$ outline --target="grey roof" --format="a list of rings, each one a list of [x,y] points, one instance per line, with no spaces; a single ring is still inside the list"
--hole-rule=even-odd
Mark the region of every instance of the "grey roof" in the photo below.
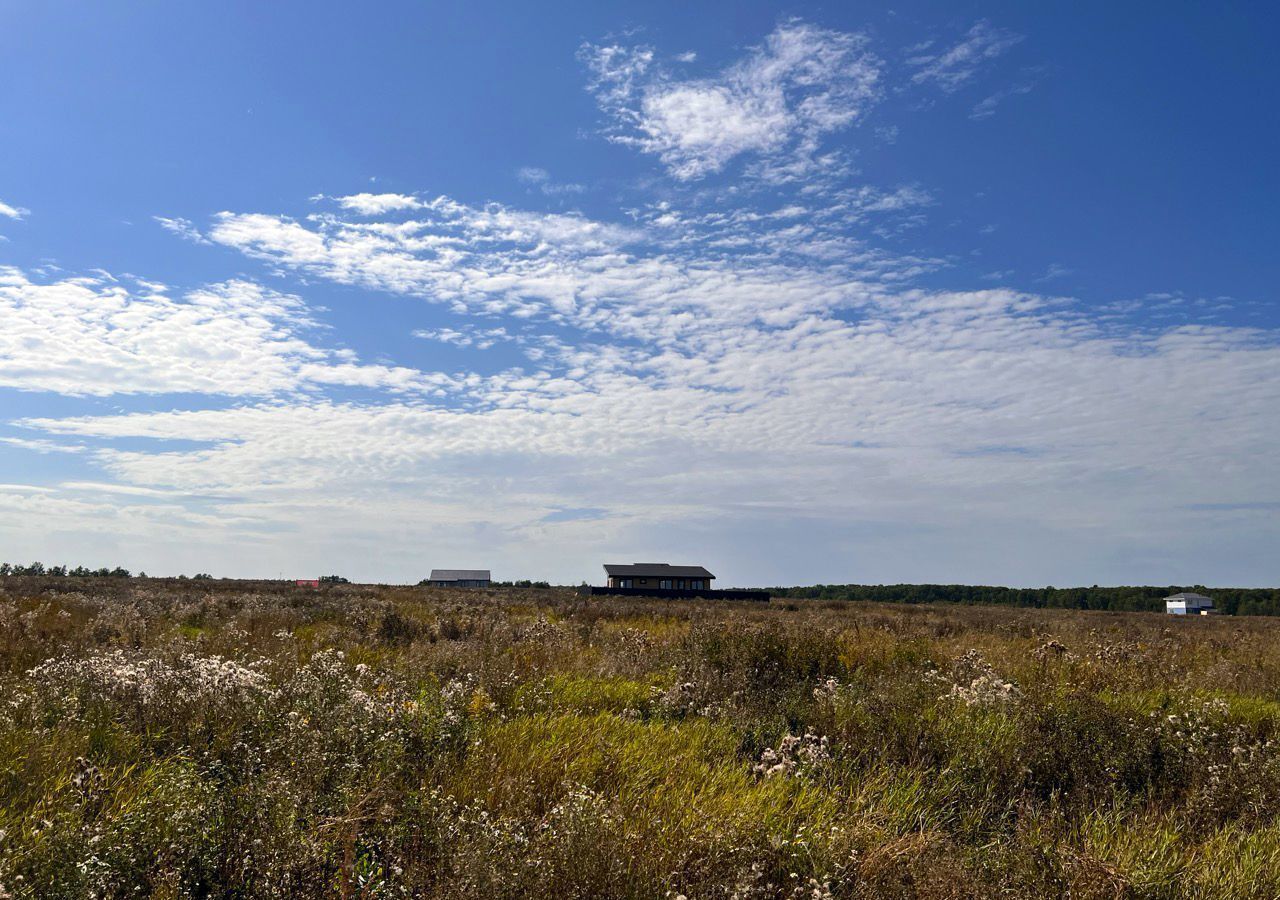
[[[1192,592],[1181,592],[1165,598],[1166,601],[1207,600],[1212,599],[1204,595]]]
[[[432,569],[428,581],[490,580],[490,570],[466,570],[444,569]]]
[[[689,577],[715,579],[714,575],[701,566],[674,566],[664,563],[636,563],[632,564],[605,564],[604,569],[609,577],[650,577],[661,578],[668,577],[685,578]]]

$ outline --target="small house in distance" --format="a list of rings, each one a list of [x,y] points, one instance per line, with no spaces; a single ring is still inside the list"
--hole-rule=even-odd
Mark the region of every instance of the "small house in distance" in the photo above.
[[[640,588],[649,587],[666,590],[701,590],[710,589],[715,576],[702,566],[674,566],[664,563],[635,563],[631,564],[605,564],[604,568],[608,577],[608,587],[621,588]]]
[[[604,564],[608,584],[603,587],[581,586],[579,593],[588,596],[615,596],[652,597],[670,599],[708,599],[769,601],[769,592],[753,590],[724,590],[712,588],[713,574],[701,566],[682,566],[663,563],[635,563],[631,564]]]
[[[1189,592],[1182,592],[1165,598],[1167,615],[1216,615],[1217,611],[1211,598],[1197,593]]]
[[[427,583],[434,587],[490,587],[490,570],[468,570],[432,569]]]

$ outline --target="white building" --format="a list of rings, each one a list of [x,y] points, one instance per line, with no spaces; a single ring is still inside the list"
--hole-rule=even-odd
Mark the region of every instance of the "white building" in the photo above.
[[[1183,592],[1165,598],[1167,613],[1173,615],[1208,615],[1217,613],[1211,598],[1197,593]]]

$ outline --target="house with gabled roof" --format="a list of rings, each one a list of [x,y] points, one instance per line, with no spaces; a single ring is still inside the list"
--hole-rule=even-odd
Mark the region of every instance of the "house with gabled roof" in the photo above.
[[[637,596],[670,599],[745,600],[766,602],[770,599],[768,591],[745,589],[713,589],[712,583],[716,576],[703,566],[675,565],[664,563],[633,563],[629,564],[604,564],[608,586],[596,587],[584,584],[577,590],[583,596]]]
[[[1181,592],[1165,598],[1167,613],[1173,615],[1212,615],[1218,613],[1212,599],[1204,595],[1192,592]]]
[[[662,590],[710,590],[715,576],[702,566],[675,566],[664,563],[634,563],[630,564],[605,564],[604,568],[608,579],[607,586],[613,588],[646,588]]]
[[[490,570],[432,569],[427,581],[430,586],[437,587],[489,587],[491,580]]]

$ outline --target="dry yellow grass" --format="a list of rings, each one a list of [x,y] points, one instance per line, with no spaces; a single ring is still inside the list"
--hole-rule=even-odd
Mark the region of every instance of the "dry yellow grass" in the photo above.
[[[766,605],[580,598],[559,589],[447,590],[334,586],[316,592],[267,583],[11,578],[0,581],[0,897],[807,897],[1280,897],[1280,621],[1261,618],[1170,620],[1160,615],[791,601]]]

